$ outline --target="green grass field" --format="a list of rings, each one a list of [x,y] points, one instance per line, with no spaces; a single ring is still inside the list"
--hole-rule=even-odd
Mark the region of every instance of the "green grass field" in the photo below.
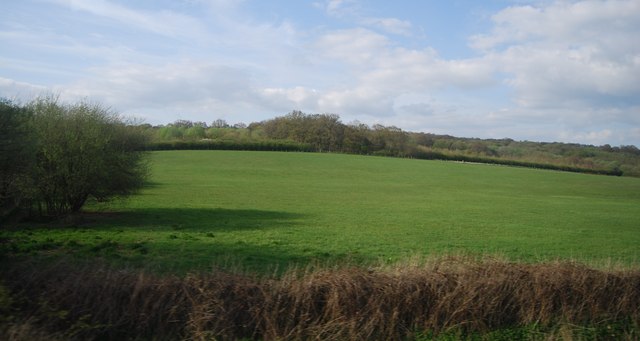
[[[44,257],[73,255],[80,259],[101,259],[162,271],[206,270],[213,264],[259,270],[313,262],[393,262],[417,256],[446,254],[497,255],[519,261],[570,259],[601,266],[610,261],[637,266],[640,260],[640,178],[611,177],[489,165],[333,154],[212,151],[169,151],[151,153],[152,174],[148,188],[130,199],[104,204],[91,204],[82,218],[54,224],[34,224],[0,232],[4,247],[13,256]]]

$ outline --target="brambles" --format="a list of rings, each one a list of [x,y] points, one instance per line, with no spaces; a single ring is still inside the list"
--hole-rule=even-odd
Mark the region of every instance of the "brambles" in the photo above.
[[[280,277],[262,277],[218,271],[205,274],[191,274],[184,277],[160,276],[93,265],[83,267],[62,263],[51,266],[35,266],[31,264],[14,264],[2,271],[8,289],[13,293],[21,293],[18,315],[30,317],[29,322],[48,332],[83,339],[151,339],[159,337],[170,339],[345,340],[387,340],[424,339],[453,333],[459,337],[501,332],[505,335],[522,335],[558,332],[564,326],[592,326],[598,335],[620,339],[636,337],[640,314],[640,271],[597,271],[575,263],[520,264],[494,260],[479,261],[461,258],[431,259],[423,265],[399,265],[383,268],[341,267],[291,270]]]

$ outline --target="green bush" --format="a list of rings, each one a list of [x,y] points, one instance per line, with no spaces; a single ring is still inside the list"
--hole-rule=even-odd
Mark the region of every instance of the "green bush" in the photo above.
[[[0,221],[5,217],[10,215],[16,211],[20,204],[28,195],[24,190],[28,185],[31,179],[28,175],[31,168],[35,160],[33,150],[33,142],[28,130],[28,123],[31,117],[28,111],[24,108],[5,99],[0,99]]]
[[[41,97],[22,107],[3,109],[3,120],[8,122],[1,132],[7,131],[9,136],[19,136],[20,149],[16,147],[14,140],[3,141],[2,166],[15,168],[6,174],[15,174],[15,169],[20,170],[20,177],[3,174],[3,184],[10,183],[2,200],[7,209],[3,209],[1,217],[6,217],[16,208],[21,208],[32,217],[56,218],[79,210],[90,197],[100,200],[132,194],[143,185],[147,172],[143,149],[146,144],[146,137],[133,127],[127,126],[119,116],[98,104],[81,103],[68,105],[59,103],[55,97]],[[10,109],[19,113],[5,114]]]

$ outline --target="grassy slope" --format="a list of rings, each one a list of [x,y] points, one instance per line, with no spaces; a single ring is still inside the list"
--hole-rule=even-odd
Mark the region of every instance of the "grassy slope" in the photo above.
[[[92,215],[76,227],[10,232],[8,238],[20,244],[20,249],[103,257],[168,269],[206,269],[211,263],[238,262],[255,269],[272,264],[304,263],[316,259],[331,261],[345,258],[360,261],[394,261],[418,254],[435,254],[445,252],[497,253],[513,259],[531,261],[558,258],[570,258],[597,263],[610,258],[637,266],[640,256],[640,179],[610,177],[475,164],[326,154],[210,151],[179,151],[152,153],[153,169],[152,186],[130,200],[89,208],[94,211],[116,210],[123,213]]]

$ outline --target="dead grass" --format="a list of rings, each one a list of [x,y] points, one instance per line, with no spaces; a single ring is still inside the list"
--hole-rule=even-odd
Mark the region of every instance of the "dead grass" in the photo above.
[[[292,270],[280,277],[263,277],[219,271],[182,277],[154,275],[102,266],[78,267],[63,263],[53,265],[13,264],[2,269],[3,284],[11,293],[11,305],[1,336],[19,340],[20,327],[26,335],[38,336],[44,331],[64,339],[153,339],[234,340],[238,339],[285,340],[405,340],[428,334],[436,336],[454,331],[460,335],[485,334],[495,330],[533,326],[554,331],[551,337],[569,338],[565,326],[624,325],[617,338],[637,339],[640,319],[640,270],[596,270],[576,263],[562,262],[539,264],[510,263],[496,260],[473,260],[465,258],[441,258],[421,264],[409,264],[378,268],[344,267]]]

